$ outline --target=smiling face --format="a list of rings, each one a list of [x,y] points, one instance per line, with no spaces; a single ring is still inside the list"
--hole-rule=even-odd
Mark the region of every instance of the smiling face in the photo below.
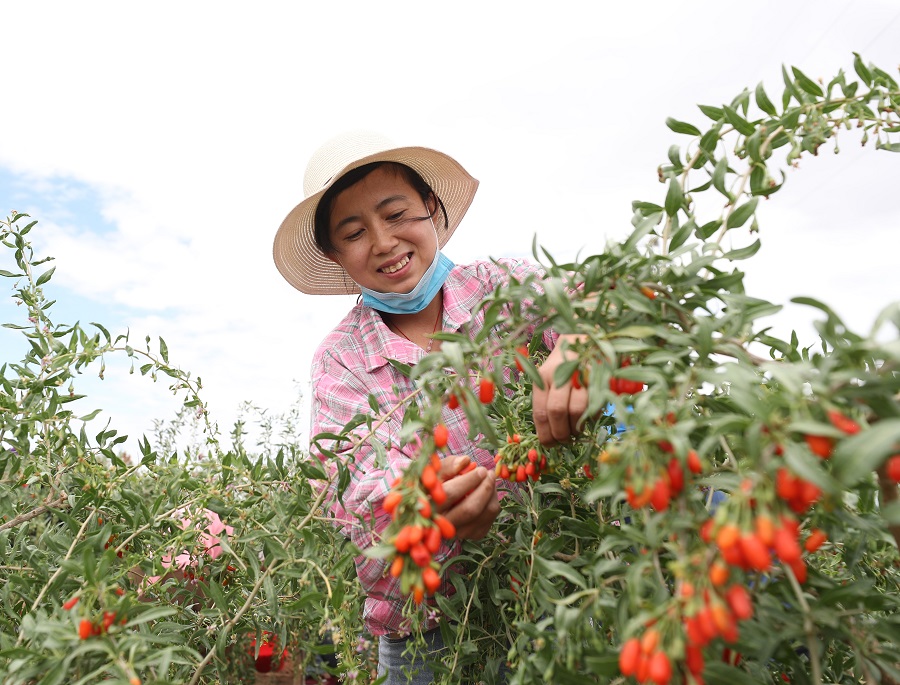
[[[427,207],[419,193],[398,171],[388,166],[381,166],[373,170],[358,182],[340,192],[333,201],[328,224],[330,241],[335,250],[326,255],[340,265],[357,284],[381,292],[407,293],[414,288],[433,261],[437,247],[437,239],[433,222],[429,219],[434,207]]]

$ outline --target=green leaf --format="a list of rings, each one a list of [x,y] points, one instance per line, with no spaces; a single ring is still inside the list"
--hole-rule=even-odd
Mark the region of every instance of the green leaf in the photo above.
[[[102,410],[100,409],[95,409],[95,410],[86,415],[78,418],[83,421],[89,421],[95,418]]]
[[[698,105],[698,107],[704,115],[717,122],[722,120],[724,117],[724,113],[722,109],[716,107],[704,105]]]
[[[665,122],[670,129],[676,133],[695,136],[700,136],[700,130],[690,123],[679,121],[671,117],[668,117]]]
[[[816,97],[823,97],[824,94],[820,86],[808,77],[800,70],[796,67],[792,67],[792,71],[795,77],[797,83],[802,90]]]
[[[755,97],[758,107],[764,112],[772,116],[777,116],[777,111],[773,103],[769,99],[763,87],[763,83],[761,81],[757,86],[755,92]]]
[[[840,440],[831,458],[834,476],[847,488],[853,487],[860,480],[874,471],[887,457],[896,452],[896,446],[900,441],[900,418],[886,418],[881,420],[857,434]]]
[[[760,248],[761,244],[759,238],[750,245],[743,248],[736,249],[725,253],[724,257],[732,261],[745,259],[755,255]]]
[[[141,613],[127,622],[126,627],[132,627],[160,619],[178,613],[176,608],[169,606],[157,606],[149,609]]]
[[[683,190],[677,178],[672,178],[669,182],[669,186],[665,201],[665,211],[668,216],[675,216],[681,208],[684,201]]]
[[[159,337],[159,344],[160,354],[164,362],[168,364],[168,349],[166,344],[162,337]]]
[[[0,276],[6,277],[17,278],[18,278],[24,275],[20,273],[16,273],[4,270],[0,270]]]
[[[900,152],[900,143],[883,143],[880,141],[876,141],[876,150],[885,150],[893,152]]]
[[[742,117],[732,108],[725,106],[723,109],[727,120],[737,131],[743,135],[751,135],[756,130],[755,127]]]
[[[711,236],[721,227],[722,221],[717,219],[709,222],[697,228],[696,235],[699,239],[704,240],[708,239]]]
[[[568,565],[560,561],[544,559],[543,557],[537,556],[534,563],[537,570],[543,575],[547,577],[561,576],[582,589],[586,589],[586,584],[584,579],[578,572]]]
[[[690,219],[677,229],[672,236],[669,246],[669,251],[674,251],[684,243],[697,227],[693,219]]]
[[[728,217],[726,227],[730,229],[742,226],[750,217],[755,212],[758,202],[758,198],[753,198],[744,204],[736,208]]]
[[[41,274],[36,281],[36,286],[40,286],[49,281],[55,271],[55,267],[53,267]]]
[[[854,68],[856,72],[865,84],[867,86],[871,86],[873,78],[871,73],[862,60],[859,53],[854,52]]]
[[[726,157],[721,157],[716,163],[712,177],[712,181],[715,188],[723,195],[728,198],[729,202],[733,202],[733,197],[726,187],[725,182],[726,176],[729,169],[728,161]]]

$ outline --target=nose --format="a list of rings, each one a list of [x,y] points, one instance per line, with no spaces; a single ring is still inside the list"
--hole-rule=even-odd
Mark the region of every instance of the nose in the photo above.
[[[389,226],[385,222],[379,221],[375,221],[369,230],[372,236],[372,246],[374,254],[385,254],[390,253],[397,244],[398,240]]]

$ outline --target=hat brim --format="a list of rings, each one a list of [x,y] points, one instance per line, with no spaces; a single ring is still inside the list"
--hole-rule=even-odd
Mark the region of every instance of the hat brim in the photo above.
[[[279,272],[294,287],[304,293],[313,295],[358,293],[359,289],[339,265],[326,257],[314,241],[314,219],[319,200],[340,177],[355,168],[379,161],[401,163],[415,170],[433,190],[443,203],[447,213],[447,229],[438,231],[439,246],[443,247],[455,231],[472,202],[479,183],[454,159],[438,151],[422,147],[401,147],[378,152],[356,160],[336,173],[325,186],[299,203],[285,218],[275,236],[273,250],[274,259]]]

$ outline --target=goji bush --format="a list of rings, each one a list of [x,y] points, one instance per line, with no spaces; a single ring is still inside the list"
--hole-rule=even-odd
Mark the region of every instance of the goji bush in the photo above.
[[[868,333],[852,332],[826,304],[807,296],[794,300],[818,309],[818,342],[776,339],[759,321],[779,308],[746,292],[738,262],[757,253],[757,202],[778,192],[785,179],[779,170],[834,144],[840,129],[857,129],[862,143],[898,152],[900,91],[893,77],[855,56],[855,80],[842,73],[825,85],[787,68],[779,106],[759,86],[720,106],[701,106],[705,125],[666,120],[689,143],[673,147],[657,173],[667,189],[661,202],[635,202],[632,235],[577,263],[560,264],[535,247],[547,275],[500,288],[485,301],[485,329],[441,334],[442,347],[410,369],[402,403],[359,416],[338,436],[312,436],[312,450],[336,468],[336,491],[347,484],[353,451],[367,444],[385,413],[404,410],[403,439],[421,454],[398,480],[383,506],[393,519],[376,548],[353,550],[324,514],[328,469],[298,448],[296,439],[247,448],[238,427],[226,448],[207,417],[199,380],[170,364],[164,341],[138,346],[96,324],[54,325],[46,289],[53,269],[37,274],[23,214],[11,216],[2,231],[16,266],[4,271],[29,319],[17,325],[29,344],[23,361],[3,365],[0,399],[0,669],[4,683],[182,683],[245,682],[260,664],[277,669],[281,649],[310,672],[331,670],[351,682],[372,681],[352,558],[360,552],[390,559],[389,571],[401,579],[414,635],[426,613],[439,614],[447,650],[433,666],[442,682],[834,683],[900,682],[900,506],[896,501],[900,451],[900,303],[888,303]],[[141,456],[129,461],[117,448],[124,438],[82,411],[77,377],[113,354],[127,355],[150,378],[166,377],[207,429],[204,461],[195,451],[141,444]],[[472,443],[492,449],[504,496],[500,516],[486,540],[461,543],[460,553],[442,567],[431,557],[456,531],[438,512],[444,494],[435,459],[447,456],[446,416],[464,411]],[[586,388],[590,404],[579,433],[568,443],[547,449],[536,440],[530,405],[548,331],[580,335],[552,381]],[[314,657],[336,651],[335,666]]]

